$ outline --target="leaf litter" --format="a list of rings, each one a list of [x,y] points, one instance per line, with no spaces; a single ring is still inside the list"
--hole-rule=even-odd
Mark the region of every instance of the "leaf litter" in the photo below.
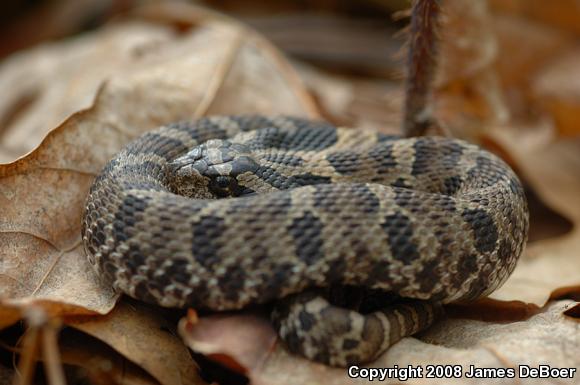
[[[109,158],[135,136],[164,123],[213,114],[253,113],[321,116],[345,125],[369,126],[393,133],[399,128],[395,105],[382,111],[376,102],[401,93],[397,85],[354,81],[296,65],[297,73],[281,54],[262,37],[233,20],[194,6],[179,4],[154,4],[140,9],[132,16],[84,37],[34,49],[6,62],[0,70],[0,84],[9,84],[17,91],[0,102],[0,121],[10,123],[2,128],[1,159],[10,160],[26,155],[0,167],[0,328],[7,328],[24,317],[31,308],[40,309],[73,329],[64,329],[58,346],[64,363],[90,370],[95,381],[163,384],[204,383],[185,345],[249,377],[256,384],[324,383],[342,384],[359,382],[348,377],[344,369],[329,368],[288,354],[263,316],[248,312],[202,316],[191,312],[181,320],[178,333],[159,309],[121,298],[98,282],[86,260],[80,239],[80,221],[83,203],[92,179]],[[529,67],[531,51],[522,50],[522,60],[510,52],[515,68],[496,66],[502,55],[502,42],[517,33],[495,25],[496,30],[466,38],[459,47],[444,45],[442,55],[454,61],[442,66],[436,104],[438,116],[451,123],[455,135],[477,140],[504,155],[543,204],[575,225],[567,233],[531,242],[510,280],[488,300],[449,307],[449,318],[416,337],[405,338],[373,363],[373,367],[440,364],[476,365],[482,367],[510,367],[548,363],[560,367],[579,367],[578,301],[580,294],[579,234],[580,142],[567,136],[580,109],[576,96],[579,90],[565,81],[580,69],[580,58],[570,53],[569,32],[555,32],[549,36],[561,46],[544,66]],[[512,18],[539,32],[548,27],[517,15],[493,14],[500,18]],[[468,7],[469,16],[480,22],[499,10]],[[519,99],[528,102],[541,116],[524,116]],[[520,93],[517,101],[505,96],[508,83]],[[71,65],[70,70],[59,72],[59,79],[49,77],[61,65]],[[448,68],[473,68],[457,78]],[[500,43],[498,47],[488,33],[498,32]],[[439,383],[428,379],[414,379],[408,383]],[[27,108],[14,115],[10,110],[19,105]],[[453,9],[462,10],[461,0],[454,0]],[[26,70],[37,75],[24,82]],[[333,89],[341,91],[342,98],[333,97]],[[103,343],[78,343],[96,338]],[[128,374],[118,371],[127,364]],[[496,383],[515,383],[510,378]],[[44,61],[47,67],[35,68]]]

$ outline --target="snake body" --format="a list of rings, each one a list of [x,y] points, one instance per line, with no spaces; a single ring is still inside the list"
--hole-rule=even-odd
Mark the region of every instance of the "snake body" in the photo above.
[[[168,307],[191,307],[218,310],[238,309],[248,305],[274,301],[273,323],[289,349],[314,360],[338,366],[371,361],[395,342],[430,325],[440,312],[440,304],[476,299],[497,289],[514,269],[528,235],[528,211],[522,186],[513,171],[499,158],[475,146],[459,140],[432,137],[400,138],[366,130],[338,128],[329,124],[290,117],[224,116],[166,125],[133,141],[105,166],[92,185],[86,203],[82,232],[86,253],[99,274],[116,289],[138,299]],[[359,298],[346,304],[344,297]]]

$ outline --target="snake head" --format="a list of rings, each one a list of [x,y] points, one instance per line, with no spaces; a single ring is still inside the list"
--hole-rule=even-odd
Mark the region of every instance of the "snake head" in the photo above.
[[[186,196],[196,198],[217,198],[241,196],[251,192],[239,183],[238,177],[243,174],[256,172],[258,165],[248,146],[238,143],[233,143],[229,140],[213,139],[195,147],[185,154],[170,162],[170,176],[173,180],[172,184],[177,193]]]

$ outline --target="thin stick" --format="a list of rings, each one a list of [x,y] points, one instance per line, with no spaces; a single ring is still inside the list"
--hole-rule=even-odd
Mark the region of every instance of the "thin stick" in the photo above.
[[[406,84],[406,95],[403,128],[403,134],[408,137],[424,135],[428,128],[439,126],[432,116],[431,101],[433,90],[433,82],[437,61],[439,17],[441,8],[441,0],[415,0],[412,10],[411,19],[410,44],[408,58],[408,74]]]
[[[60,327],[59,323],[54,320],[51,322],[47,323],[42,333],[42,345],[45,371],[47,375],[48,384],[53,385],[66,385],[66,381],[58,348],[58,335]]]
[[[38,358],[38,354],[40,343],[40,330],[36,327],[29,327],[23,337],[22,349],[16,373],[13,380],[13,385],[31,385],[34,375],[35,365]]]

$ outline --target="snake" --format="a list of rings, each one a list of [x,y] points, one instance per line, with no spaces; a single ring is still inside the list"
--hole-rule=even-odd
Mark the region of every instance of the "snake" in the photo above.
[[[133,298],[164,307],[229,311],[255,306],[271,306],[271,319],[284,346],[291,352],[331,366],[371,363],[397,341],[426,329],[443,315],[443,305],[474,300],[486,296],[503,284],[514,269],[528,237],[529,217],[523,186],[512,169],[496,155],[460,139],[431,136],[407,138],[366,129],[337,127],[327,122],[288,116],[215,116],[167,124],[134,140],[111,159],[93,181],[85,204],[81,236],[90,263],[104,282]]]

